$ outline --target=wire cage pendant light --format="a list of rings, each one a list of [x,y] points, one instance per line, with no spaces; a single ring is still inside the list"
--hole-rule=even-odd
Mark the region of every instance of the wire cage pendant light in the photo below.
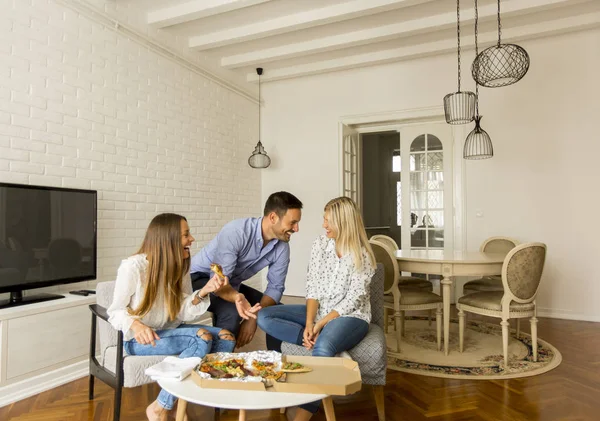
[[[446,122],[449,124],[465,124],[473,121],[475,112],[475,93],[467,91],[463,92],[461,90],[461,61],[460,30],[460,0],[457,0],[457,52],[458,74],[458,88],[457,92],[447,94],[444,98],[444,107]]]
[[[463,158],[466,159],[473,160],[488,159],[493,157],[493,146],[489,134],[481,128],[481,121],[482,117],[479,114],[479,97],[478,84],[476,81],[475,124],[475,128],[470,132],[465,141],[463,152]],[[478,9],[477,0],[475,0],[475,44],[476,56],[478,52]]]
[[[498,26],[498,40],[497,44],[484,50],[476,56],[471,69],[473,79],[481,86],[493,88],[507,86],[515,83],[522,79],[528,71],[530,63],[530,59],[528,54],[525,49],[515,44],[501,44],[500,0],[497,0],[498,10],[497,16]]]
[[[261,106],[260,83],[260,77],[264,71],[261,67],[256,69],[258,76],[258,83],[259,99],[258,103],[259,111],[258,115],[259,119],[258,130],[258,136],[259,140],[253,152],[249,158],[248,163],[252,168],[261,169],[269,167],[271,163],[271,159],[267,154],[260,140],[261,130],[260,116],[261,114]]]

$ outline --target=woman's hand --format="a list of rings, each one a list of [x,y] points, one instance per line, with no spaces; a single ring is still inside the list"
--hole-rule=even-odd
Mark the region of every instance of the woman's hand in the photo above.
[[[155,341],[160,339],[154,330],[142,323],[138,320],[135,320],[130,327],[134,333],[134,337],[137,342],[142,345],[152,344],[153,347],[156,346]]]
[[[229,278],[225,276],[222,278],[215,274],[206,284],[199,292],[200,298],[203,298],[210,293],[215,292],[221,289],[225,285],[229,284]]]
[[[313,340],[314,336],[313,332],[314,328],[314,324],[312,322],[310,323],[306,323],[306,326],[303,335],[303,345],[305,348],[309,350],[313,348],[316,338],[314,339]]]

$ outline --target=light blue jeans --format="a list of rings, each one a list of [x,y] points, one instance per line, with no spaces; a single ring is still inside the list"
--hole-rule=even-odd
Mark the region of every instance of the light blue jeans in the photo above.
[[[134,339],[124,342],[124,351],[129,355],[147,356],[160,355],[177,355],[181,358],[196,357],[203,357],[207,354],[213,352],[233,352],[235,345],[235,341],[231,335],[228,339],[223,339],[224,335],[219,333],[223,330],[217,327],[198,325],[188,325],[184,324],[174,329],[158,330],[156,332],[160,339],[156,341],[154,347],[150,344],[144,345],[140,344]],[[164,408],[168,410],[172,409],[177,398],[162,389],[157,398],[158,403]],[[197,335],[198,329],[204,329],[209,332],[212,337],[210,340]]]
[[[313,348],[312,356],[332,357],[357,345],[368,333],[369,324],[364,320],[353,317],[339,317],[329,322],[321,331]],[[258,324],[261,329],[278,340],[299,345],[303,345],[303,335],[306,324],[306,305],[284,305],[280,306],[271,306],[258,311]],[[312,413],[318,412],[320,401],[299,406]]]

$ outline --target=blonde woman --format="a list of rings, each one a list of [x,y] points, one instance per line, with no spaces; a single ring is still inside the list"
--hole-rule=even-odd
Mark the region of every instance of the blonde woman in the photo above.
[[[138,253],[122,261],[118,271],[113,299],[108,311],[110,325],[124,333],[124,351],[130,355],[177,355],[181,358],[192,357],[202,357],[210,352],[232,352],[236,341],[228,330],[206,326],[183,324],[197,320],[206,311],[210,304],[209,294],[224,286],[226,280],[214,277],[199,291],[193,294],[190,273],[190,247],[194,240],[186,219],[180,215],[165,213],[157,216],[150,223]],[[155,401],[147,407],[146,414],[150,421],[165,421],[176,400],[174,396],[162,390]]]
[[[258,323],[260,328],[270,335],[282,341],[302,345],[311,350],[313,356],[332,357],[357,345],[367,333],[371,315],[369,289],[370,282],[374,273],[375,259],[367,238],[362,218],[356,205],[349,197],[338,197],[325,205],[323,227],[326,233],[316,239],[312,247],[307,279],[306,305],[294,305],[274,306],[263,309],[259,312]],[[319,401],[300,406],[294,421],[308,420],[319,408]]]

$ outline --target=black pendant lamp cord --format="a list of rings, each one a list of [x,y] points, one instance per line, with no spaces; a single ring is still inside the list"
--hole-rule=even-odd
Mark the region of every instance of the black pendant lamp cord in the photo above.
[[[460,0],[457,0],[457,50],[458,72],[458,92],[461,92],[461,57],[460,34]]]
[[[478,4],[477,0],[474,0],[475,8],[475,21],[474,25],[475,43],[475,57],[477,58],[479,54],[478,49]],[[479,84],[475,80],[476,85],[476,89],[475,93],[476,97],[475,99],[476,117],[477,119],[479,116],[479,95],[478,86]]]
[[[261,84],[260,79],[262,72],[262,68],[257,68],[258,80],[258,132],[258,139],[259,143],[261,141],[260,137],[261,137],[261,89]]]
[[[498,6],[498,13],[497,17],[498,23],[498,47],[500,47],[501,43],[501,29],[500,10],[500,0],[498,0],[497,4]]]

